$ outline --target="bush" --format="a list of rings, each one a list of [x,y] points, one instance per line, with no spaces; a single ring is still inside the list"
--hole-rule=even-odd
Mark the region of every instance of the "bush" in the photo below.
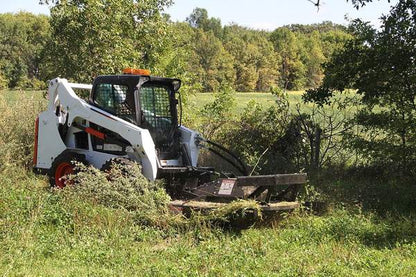
[[[22,76],[24,77],[21,77],[16,86],[16,88],[24,90],[29,89],[33,90],[37,90],[46,89],[47,87],[47,83],[36,78],[29,78],[26,76]]]
[[[222,227],[224,223],[237,220],[251,219],[253,213],[257,216],[261,218],[261,212],[258,203],[254,201],[242,200],[232,202],[217,209],[204,212],[192,212],[189,217],[185,218],[184,216],[171,212],[169,206],[171,199],[165,190],[162,181],[152,182],[142,175],[140,166],[134,163],[132,164],[117,164],[108,171],[101,171],[93,167],[88,167],[82,164],[77,164],[80,172],[75,175],[69,177],[69,181],[75,185],[67,186],[65,190],[66,195],[70,198],[81,199],[113,209],[120,209],[129,213],[137,224],[165,229],[169,227],[200,229],[201,228],[209,228],[218,224]]]
[[[202,115],[207,117],[204,124],[204,134],[207,138],[218,142],[243,157],[247,164],[253,169],[253,173],[269,174],[278,171],[281,173],[288,171],[294,171],[298,170],[294,162],[293,152],[299,143],[300,136],[296,134],[293,124],[291,124],[293,116],[290,113],[288,101],[286,95],[275,90],[270,91],[276,96],[276,103],[272,107],[264,109],[260,104],[254,101],[250,101],[240,116],[228,116],[231,107],[227,106],[230,97],[227,93],[218,94],[214,102],[208,105],[204,106]],[[221,170],[231,170],[226,166],[219,162],[214,163],[222,166]]]
[[[8,82],[2,71],[0,69],[0,90],[2,90],[7,89],[8,85]]]
[[[232,110],[236,103],[235,92],[230,89],[226,88],[213,95],[215,100],[205,105],[204,105],[200,111],[200,116],[202,119],[200,122],[200,126],[196,127],[201,130],[204,136],[210,139],[215,140],[220,133],[224,130],[231,128],[235,119],[234,114]]]

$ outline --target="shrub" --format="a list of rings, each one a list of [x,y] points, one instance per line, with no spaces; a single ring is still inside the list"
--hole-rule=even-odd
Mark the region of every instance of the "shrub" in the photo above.
[[[37,90],[46,89],[47,87],[47,83],[39,80],[40,79],[34,78],[29,78],[26,76],[22,76],[18,82],[16,86],[16,88],[24,90],[28,89]]]
[[[220,116],[222,125],[216,125],[214,129],[214,136],[208,138],[213,139],[224,145],[240,155],[253,170],[253,172],[265,174],[276,173],[276,169],[282,172],[294,170],[292,151],[299,142],[298,137],[293,131],[290,124],[292,117],[289,110],[289,106],[286,95],[275,91],[271,91],[276,97],[276,104],[267,109],[263,108],[260,104],[253,101],[249,102],[243,112],[239,117],[230,118],[225,116]],[[212,105],[204,107],[205,114],[209,114],[208,111],[215,115],[223,109],[218,109],[218,105]],[[222,101],[216,100],[217,103],[225,102],[226,97],[220,94],[225,100]]]
[[[113,209],[120,209],[129,213],[137,224],[165,229],[172,227],[192,229],[208,228],[209,229],[217,225],[221,226],[225,223],[244,220],[245,217],[250,221],[255,215],[254,219],[261,218],[261,212],[258,203],[254,201],[242,200],[232,202],[217,209],[200,212],[193,212],[186,218],[171,211],[169,207],[171,199],[165,190],[162,181],[152,182],[142,175],[140,166],[136,164],[117,164],[108,171],[104,172],[92,167],[88,167],[82,164],[77,164],[79,171],[77,174],[69,177],[69,181],[75,185],[67,186],[65,190],[66,196],[72,199],[81,199]]]
[[[202,119],[200,123],[201,126],[197,126],[198,129],[202,131],[203,135],[208,138],[215,140],[220,133],[224,130],[231,128],[235,119],[235,117],[232,111],[235,106],[236,102],[235,96],[235,92],[228,88],[224,88],[223,90],[213,95],[215,100],[203,106],[200,112],[200,115]]]
[[[7,89],[8,85],[8,83],[7,79],[4,75],[2,71],[0,69],[0,90],[2,90]]]

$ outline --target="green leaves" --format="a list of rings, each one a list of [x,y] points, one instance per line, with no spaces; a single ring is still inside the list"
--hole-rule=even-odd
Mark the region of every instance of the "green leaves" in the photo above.
[[[304,99],[322,104],[326,103],[334,93],[343,91],[350,88],[362,96],[361,102],[364,106],[355,117],[355,121],[360,127],[361,132],[352,136],[353,145],[363,153],[367,153],[371,162],[384,163],[388,161],[394,164],[404,171],[416,163],[415,140],[416,128],[414,122],[416,114],[415,106],[416,90],[416,66],[415,62],[416,50],[416,4],[412,1],[400,1],[391,11],[390,15],[383,17],[383,25],[381,30],[376,30],[367,23],[357,20],[353,21],[350,28],[355,37],[347,43],[344,49],[336,54],[325,66],[325,77],[321,87],[308,91]]]
[[[159,12],[171,1],[163,0],[145,0],[141,1],[125,0],[120,1],[116,0],[105,1],[101,0],[80,0],[78,1],[60,1],[51,8],[51,23],[53,40],[50,45],[51,51],[50,62],[54,68],[54,74],[59,75],[79,81],[90,82],[96,75],[120,73],[124,67],[149,67],[154,63],[155,55],[161,43],[166,27],[166,23]]]
[[[44,47],[49,37],[49,26],[47,16],[38,16],[25,12],[21,12],[16,14],[0,14],[0,71],[2,78],[0,87],[19,87],[22,80],[27,79],[41,78],[41,63]]]

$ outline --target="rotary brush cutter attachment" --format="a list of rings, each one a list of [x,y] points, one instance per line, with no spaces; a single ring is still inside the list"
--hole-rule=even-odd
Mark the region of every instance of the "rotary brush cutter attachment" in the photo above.
[[[183,190],[185,198],[171,201],[171,206],[179,210],[210,210],[222,207],[233,201],[241,199],[248,200],[255,200],[259,205],[262,212],[292,211],[300,206],[296,200],[300,187],[307,182],[307,174],[283,174],[250,176],[239,176],[235,178],[222,178],[193,187],[184,187]]]
[[[197,167],[185,173],[184,177],[178,180],[181,185],[174,185],[176,192],[171,195],[174,200],[170,203],[173,210],[186,212],[193,211],[207,211],[224,207],[231,202],[238,200],[251,200],[256,202],[262,213],[270,213],[282,211],[291,211],[299,207],[299,203],[296,200],[301,186],[307,182],[307,174],[303,173],[248,176],[248,171],[246,165],[233,153],[219,144],[206,140],[200,140],[199,145],[232,165],[242,176],[235,176],[232,174],[215,172],[213,168],[207,168]]]

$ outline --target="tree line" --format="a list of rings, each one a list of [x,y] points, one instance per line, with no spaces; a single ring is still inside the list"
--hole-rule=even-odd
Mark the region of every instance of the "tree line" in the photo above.
[[[91,82],[95,76],[102,74],[118,74],[125,67],[151,68],[152,74],[182,78],[187,88],[196,91],[208,92],[228,88],[238,91],[267,91],[272,87],[295,90],[318,86],[324,77],[322,64],[330,59],[333,53],[342,47],[352,36],[346,27],[328,22],[310,25],[290,25],[278,28],[271,32],[251,29],[234,24],[224,26],[218,18],[209,17],[206,9],[196,8],[184,22],[172,22],[162,9],[170,3],[164,0],[153,1],[139,5],[130,0],[87,1],[82,5],[68,1],[57,2],[51,6],[51,16],[37,15],[25,12],[0,14],[0,88],[43,88],[47,80],[58,76],[81,82]]]

